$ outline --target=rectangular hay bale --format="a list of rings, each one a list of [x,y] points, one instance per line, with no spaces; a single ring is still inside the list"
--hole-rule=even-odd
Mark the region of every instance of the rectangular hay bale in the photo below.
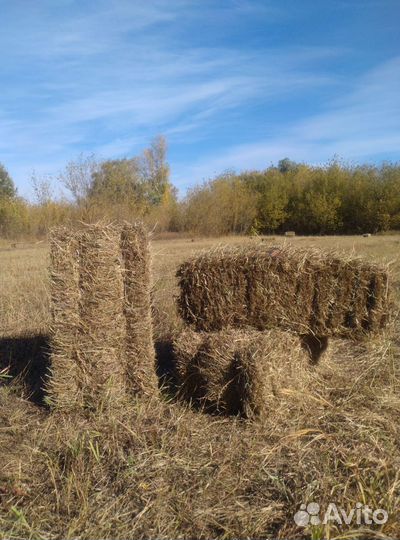
[[[195,332],[189,329],[184,331],[174,340],[173,349],[180,395],[184,399],[204,408],[207,412],[240,415],[247,418],[266,415],[270,410],[283,405],[288,396],[304,392],[310,379],[310,367],[309,356],[297,336],[280,330],[267,331],[226,329],[218,332]]]
[[[369,334],[374,334],[384,327],[388,318],[388,272],[385,266],[365,262],[359,258],[315,249],[299,248],[289,245],[270,248],[264,246],[219,248],[204,252],[182,264],[177,273],[180,289],[178,308],[183,319],[199,331],[215,331],[230,326],[238,328],[247,326],[262,330],[278,327],[292,332],[322,336],[333,336],[357,339]]]
[[[89,225],[77,231],[71,231],[64,227],[53,230],[51,234],[51,301],[53,322],[51,332],[51,372],[47,385],[49,396],[56,407],[62,409],[80,408],[96,410],[111,407],[124,400],[127,393],[154,393],[157,389],[157,378],[155,372],[155,356],[152,335],[150,300],[150,262],[147,235],[142,226],[137,224],[111,225]]]

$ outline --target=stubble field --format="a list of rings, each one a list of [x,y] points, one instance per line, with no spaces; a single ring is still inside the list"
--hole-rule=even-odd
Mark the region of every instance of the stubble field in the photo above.
[[[50,323],[47,274],[48,249],[45,244],[11,247],[4,241],[0,246],[0,534],[0,538],[289,538],[400,537],[400,429],[399,326],[396,318],[382,337],[358,345],[342,341],[331,342],[331,354],[315,369],[313,386],[308,394],[294,395],[290,406],[277,407],[264,422],[246,422],[238,419],[207,416],[176,402],[166,388],[161,401],[134,401],[121,415],[84,417],[52,414],[40,403],[42,397],[37,375],[46,369],[46,359],[42,353]],[[272,246],[288,240],[281,237],[254,238],[190,239],[156,240],[152,242],[154,325],[161,372],[169,362],[168,347],[170,337],[183,326],[175,310],[175,272],[178,264],[198,250],[217,244],[263,242]],[[338,248],[360,254],[371,260],[390,261],[395,305],[399,299],[400,269],[399,259],[400,235],[368,237],[299,237],[290,239],[295,245]],[[297,526],[293,517],[303,503],[317,502],[323,511],[331,502],[348,512],[358,504],[388,511],[388,520],[382,524],[357,523]]]

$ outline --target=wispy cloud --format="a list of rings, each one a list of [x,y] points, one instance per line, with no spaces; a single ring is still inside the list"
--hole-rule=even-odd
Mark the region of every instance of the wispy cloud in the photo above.
[[[3,10],[0,43],[2,54],[0,109],[0,161],[4,161],[24,191],[25,180],[32,169],[54,173],[58,167],[81,152],[94,152],[105,157],[131,155],[141,150],[156,133],[165,133],[171,142],[172,167],[177,181],[183,186],[232,166],[237,168],[258,167],[287,154],[296,159],[319,159],[346,150],[345,155],[367,155],[367,145],[375,140],[375,148],[394,147],[398,82],[393,72],[399,70],[398,59],[380,66],[354,82],[329,67],[354,54],[345,43],[335,46],[314,40],[292,43],[290,39],[267,41],[266,36],[277,34],[295,16],[276,1],[254,0],[230,0],[220,3],[209,0],[199,3],[188,0],[153,0],[143,3],[126,0],[58,0],[38,0],[34,2],[14,0]],[[333,100],[333,94],[343,97]]]
[[[354,161],[367,161],[379,157],[383,158],[399,151],[400,145],[400,57],[396,57],[380,65],[361,77],[356,81],[353,89],[345,96],[331,101],[323,112],[296,123],[289,124],[266,140],[232,146],[222,153],[205,155],[195,163],[188,165],[182,164],[174,179],[184,189],[191,185],[193,179],[206,179],[228,168],[239,170],[264,168],[284,157],[314,163],[323,163],[336,155]]]
[[[57,26],[58,16],[50,2],[30,3],[20,22],[18,39],[6,31],[0,40],[7,45],[16,44],[13,56],[24,55],[21,64],[33,63],[21,80],[17,79],[2,98],[4,116],[1,125],[0,151],[14,169],[39,168],[52,156],[50,163],[71,157],[83,148],[118,155],[133,152],[156,133],[162,131],[174,137],[176,141],[190,133],[197,139],[196,129],[231,110],[258,100],[264,103],[311,86],[323,85],[333,81],[325,73],[315,74],[308,68],[314,61],[332,55],[334,51],[316,47],[293,50],[246,51],[230,47],[169,47],[172,38],[158,27],[190,12],[187,2],[153,2],[148,5],[120,1],[111,3],[99,2],[94,10],[71,17],[65,14]],[[16,115],[14,110],[27,101],[25,115]],[[15,2],[14,15],[22,13],[22,2]],[[236,10],[248,10],[252,7],[237,3]],[[73,3],[66,1],[60,4],[67,11]],[[29,27],[31,18],[37,23]],[[157,31],[150,31],[155,24]],[[134,39],[128,38],[133,31]]]

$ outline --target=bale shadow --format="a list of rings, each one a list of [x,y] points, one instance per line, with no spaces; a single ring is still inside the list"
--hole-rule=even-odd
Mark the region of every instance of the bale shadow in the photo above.
[[[46,394],[44,389],[45,383],[50,367],[50,355],[49,334],[34,334],[32,335],[19,335],[0,338],[0,375],[0,386],[13,383],[16,388],[20,388],[22,395],[37,405],[43,405]],[[159,382],[159,386],[162,391],[175,397],[177,390],[177,379],[175,371],[172,344],[171,340],[160,340],[155,342],[156,358],[156,370]]]
[[[159,383],[159,388],[168,395],[175,398],[178,390],[178,383],[174,359],[172,340],[165,339],[163,340],[156,340],[154,344],[156,356],[156,371]]]
[[[310,365],[315,365],[319,363],[319,361],[327,349],[329,345],[329,341],[327,336],[316,336],[312,334],[300,334],[301,345],[304,350],[309,354],[310,360]]]
[[[22,335],[0,338],[0,370],[4,376],[0,378],[0,386],[14,382],[20,383],[24,397],[38,405],[43,405],[45,396],[44,385],[46,376],[48,372],[50,364],[49,351],[49,336],[46,334],[35,334],[31,335]]]
[[[225,409],[221,410],[217,404],[210,402],[205,398],[206,388],[206,383],[202,378],[198,371],[198,367],[195,361],[193,363],[187,374],[186,383],[182,386],[177,375],[173,350],[173,343],[171,339],[155,340],[156,364],[156,371],[158,378],[160,392],[170,401],[188,404],[194,410],[212,416],[226,416],[245,417],[244,413],[238,400],[237,387],[239,381],[236,364],[234,361],[227,376],[227,381],[232,381],[227,386],[224,397],[229,406]]]
[[[38,405],[46,406],[45,401],[46,394],[45,387],[46,378],[50,370],[50,353],[49,334],[35,334],[33,335],[20,335],[0,338],[0,374],[4,373],[0,378],[0,385],[14,384],[16,389],[20,389],[23,397]],[[155,340],[156,364],[156,371],[160,389],[166,397],[178,399],[179,388],[173,353],[172,340]]]

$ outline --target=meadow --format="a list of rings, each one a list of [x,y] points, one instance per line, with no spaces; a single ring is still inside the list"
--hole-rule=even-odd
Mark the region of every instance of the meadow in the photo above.
[[[75,416],[49,412],[43,405],[37,375],[46,369],[46,357],[41,353],[49,332],[48,251],[47,243],[11,245],[8,241],[0,242],[0,307],[1,319],[0,356],[0,393],[0,538],[313,538],[400,538],[399,504],[400,500],[400,383],[399,324],[395,313],[400,291],[399,234],[366,237],[358,236],[295,237],[289,240],[280,236],[154,239],[152,243],[153,265],[153,321],[161,374],[168,368],[170,339],[183,327],[175,308],[177,265],[202,248],[228,243],[277,245],[289,241],[297,245],[340,249],[362,255],[367,259],[390,262],[395,317],[383,335],[360,344],[332,339],[330,356],[317,367],[311,392],[293,396],[291,407],[277,407],[264,421],[247,422],[234,417],[208,416],[175,401],[169,387],[164,388],[161,400],[134,400],[121,416]],[[331,501],[348,512],[358,504],[388,511],[386,523],[314,524],[298,527],[293,517],[303,503],[317,502],[323,510]]]

